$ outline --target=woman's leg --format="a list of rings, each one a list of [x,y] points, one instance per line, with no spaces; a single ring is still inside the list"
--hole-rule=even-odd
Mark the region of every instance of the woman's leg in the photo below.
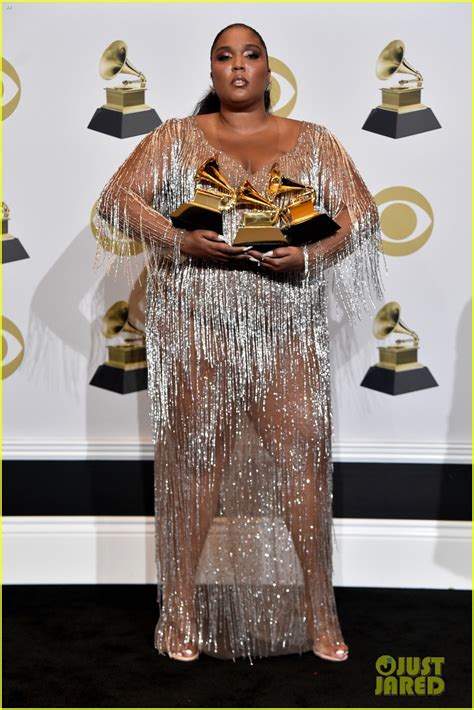
[[[222,475],[232,447],[235,427],[232,407],[226,405],[220,379],[225,371],[219,367],[211,367],[202,359],[198,364],[193,350],[188,379],[182,370],[178,371],[179,385],[176,389],[170,433],[167,443],[158,447],[155,468],[155,491],[157,530],[157,552],[162,584],[162,599],[160,619],[156,634],[156,647],[163,652],[181,653],[188,647],[190,655],[198,651],[199,631],[196,625],[196,572],[209,529],[217,512]]]
[[[313,640],[313,649],[338,658],[341,654],[335,655],[339,649],[346,649],[339,624],[332,581],[332,545],[331,534],[332,512],[332,481],[329,390],[322,383],[317,357],[314,353],[306,364],[301,357],[292,357],[291,366],[276,362],[275,367],[278,376],[269,387],[262,401],[252,407],[250,415],[265,447],[273,457],[282,475],[282,512],[301,564],[305,585],[308,631]]]

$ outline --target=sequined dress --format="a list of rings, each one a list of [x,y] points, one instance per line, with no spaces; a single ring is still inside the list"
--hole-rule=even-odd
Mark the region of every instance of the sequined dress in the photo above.
[[[248,175],[238,160],[210,145],[194,117],[168,120],[143,139],[102,190],[98,206],[98,233],[118,245],[119,258],[100,252],[109,265],[133,261],[128,248],[131,239],[142,241],[146,266],[146,344],[155,462],[155,535],[159,615],[154,638],[156,650],[165,654],[164,633],[169,624],[178,625],[187,640],[198,641],[200,651],[219,658],[258,657],[308,651],[318,639],[343,642],[332,584],[332,440],[333,436],[327,307],[329,273],[334,291],[352,324],[383,295],[380,269],[380,231],[377,207],[348,153],[327,127],[302,121],[296,145],[278,159],[281,173],[316,188],[316,206],[334,218],[345,204],[353,221],[349,237],[325,239],[305,248],[305,272],[275,274],[247,264],[225,264],[183,255],[178,248],[184,232],[171,226],[170,213],[194,196],[196,168],[213,155],[226,178],[236,189],[247,177],[260,192],[265,193],[271,163]],[[223,235],[231,244],[241,218],[240,205],[225,213]]]

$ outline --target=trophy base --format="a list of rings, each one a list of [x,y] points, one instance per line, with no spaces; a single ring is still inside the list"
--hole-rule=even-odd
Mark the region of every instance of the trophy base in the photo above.
[[[185,203],[169,216],[174,227],[192,231],[198,229],[203,229],[217,232],[218,234],[222,234],[223,227],[222,218],[222,214],[218,211],[203,207],[190,203]]]
[[[149,133],[154,129],[163,123],[154,109],[150,109],[138,112],[126,113],[101,107],[96,110],[94,115],[87,128],[118,138],[126,138]]]
[[[125,370],[121,368],[114,367],[104,364],[99,366],[89,384],[104,389],[121,394],[126,394],[139,391],[146,390],[148,386],[147,379],[147,368],[143,367]]]
[[[287,228],[284,231],[290,245],[295,246],[300,246],[318,241],[332,235],[341,227],[326,214],[320,214],[297,224],[291,225]]]
[[[232,245],[240,247],[249,246],[254,246],[255,250],[263,253],[276,248],[290,245],[284,234],[277,228],[269,226],[257,227],[253,226],[251,227],[243,227],[239,229]]]
[[[438,386],[438,385],[428,368],[424,366],[419,367],[402,371],[397,371],[376,365],[370,367],[360,386],[366,387],[381,392],[392,395],[398,395]]]
[[[397,111],[378,108],[373,109],[361,129],[396,139],[405,137],[441,128],[441,126],[431,109],[427,107],[423,109],[398,113]]]
[[[22,245],[19,239],[14,237],[8,239],[2,240],[2,263],[8,263],[24,259],[30,258],[28,254]]]

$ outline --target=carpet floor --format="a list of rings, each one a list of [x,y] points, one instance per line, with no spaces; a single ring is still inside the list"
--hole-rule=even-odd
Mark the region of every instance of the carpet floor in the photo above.
[[[256,659],[252,667],[246,659],[224,661],[202,655],[196,663],[181,663],[159,655],[153,645],[153,634],[157,616],[156,589],[155,585],[31,586],[3,587],[3,708],[366,708],[471,707],[471,592],[451,590],[336,588],[338,612],[345,640],[351,650],[349,660],[339,663],[322,660],[311,653]],[[375,695],[377,658],[385,654],[395,657],[445,657],[442,674],[446,689],[439,695]]]

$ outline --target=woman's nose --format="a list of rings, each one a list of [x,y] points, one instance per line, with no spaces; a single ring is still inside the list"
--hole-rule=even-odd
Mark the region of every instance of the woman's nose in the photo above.
[[[234,69],[232,70],[241,70],[245,67],[244,66],[242,59],[238,57],[237,56],[234,60],[232,68]]]

